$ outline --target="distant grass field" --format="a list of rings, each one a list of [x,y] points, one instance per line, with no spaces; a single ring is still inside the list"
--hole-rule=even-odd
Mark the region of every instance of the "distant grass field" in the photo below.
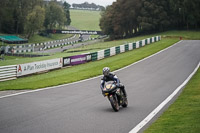
[[[100,15],[100,11],[96,11],[80,10],[70,10],[71,22],[72,20],[71,25],[71,26],[75,27],[81,30],[95,30],[99,31],[100,30],[99,23]]]

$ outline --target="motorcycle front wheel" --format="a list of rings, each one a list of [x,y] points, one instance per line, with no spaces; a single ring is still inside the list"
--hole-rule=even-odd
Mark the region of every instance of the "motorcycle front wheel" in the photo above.
[[[112,107],[115,112],[119,111],[119,106],[116,95],[111,95],[108,97]]]
[[[122,102],[122,107],[127,107],[128,106],[128,102],[127,98],[123,92],[122,93],[123,102],[122,100],[123,104]]]

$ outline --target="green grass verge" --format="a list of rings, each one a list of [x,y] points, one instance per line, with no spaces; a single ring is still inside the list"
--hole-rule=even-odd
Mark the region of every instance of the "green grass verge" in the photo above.
[[[189,82],[186,86],[181,94],[178,98],[169,108],[166,112],[164,112],[162,116],[145,131],[145,133],[196,133],[200,132],[200,68],[197,72]]]
[[[29,39],[29,43],[39,43],[51,41],[57,40],[66,39],[74,35],[70,34],[50,34],[50,36],[48,37],[41,36],[39,35],[35,35]]]
[[[181,30],[183,31],[169,31],[161,33],[161,35],[171,37],[175,37],[180,38],[181,37],[185,40],[199,40],[200,38],[200,32],[198,31],[187,31]]]
[[[177,39],[172,38],[168,38],[166,39],[162,39],[164,40],[146,46],[142,48],[133,50],[128,52],[104,59],[100,61],[97,61],[84,64],[67,68],[65,68],[42,74],[38,75],[33,75],[28,77],[18,78],[17,80],[13,80],[4,82],[0,82],[0,90],[10,90],[31,89],[35,89],[52,86],[68,83],[85,79],[93,77],[101,74],[102,72],[102,68],[106,66],[110,67],[112,71],[128,65],[155,53],[173,44],[179,40]]]

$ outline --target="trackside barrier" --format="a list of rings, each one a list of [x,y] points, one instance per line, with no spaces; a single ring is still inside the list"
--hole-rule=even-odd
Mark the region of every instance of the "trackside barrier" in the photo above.
[[[75,34],[74,36],[66,39],[51,41],[42,43],[32,44],[21,45],[13,46],[12,49],[11,53],[21,53],[34,52],[34,49],[38,47],[38,50],[41,51],[48,49],[59,47],[68,45],[78,43],[78,40],[67,42],[65,42],[75,38],[76,36]],[[83,41],[94,40],[99,38],[89,38],[87,39],[81,40]],[[58,44],[53,44],[53,43],[57,43]],[[107,36],[103,36],[103,38],[105,37]]]
[[[161,40],[161,36],[157,36],[155,37],[149,38],[139,41],[118,46],[109,48],[110,49],[101,50],[96,52],[79,55],[54,59],[49,60],[41,61],[30,63],[15,65],[6,66],[0,67],[0,81],[3,81],[15,79],[18,77],[22,76],[36,73],[50,70],[55,69],[59,69],[66,66],[71,66],[86,63],[86,62],[100,60],[104,58],[112,56],[118,54],[128,51],[136,49],[144,46],[154,42],[159,41]]]
[[[96,53],[98,53],[97,58],[98,56],[98,60],[103,59],[105,57],[104,54],[104,50],[99,51]]]
[[[110,56],[110,52],[111,50],[110,49],[106,49],[105,51],[104,49],[104,57],[109,57]]]
[[[41,61],[29,63],[22,64],[18,64],[17,67],[17,77],[23,76],[36,73],[40,72],[47,71],[60,68],[63,66],[63,58],[55,58],[57,59],[53,59]]]
[[[124,45],[125,47],[125,51],[129,51],[129,44]]]
[[[64,57],[63,60],[63,67],[67,66],[71,66],[76,65],[83,64],[87,62],[91,61],[91,54],[83,54],[81,55],[77,55],[68,57]]]
[[[130,46],[128,46],[130,51],[131,50],[133,49],[133,43],[129,43],[128,45]]]
[[[100,60],[106,57],[112,56],[118,54],[129,51],[135,49],[142,47],[144,47],[144,46],[154,42],[159,41],[161,40],[161,36],[157,36],[155,37],[147,38],[140,41],[135,42],[122,45],[114,47],[108,48],[110,49],[101,50],[97,52],[93,53],[89,53],[91,54],[92,61]]]
[[[35,47],[40,47],[39,50],[40,51],[42,51],[44,49],[48,49],[61,46],[65,46],[65,45],[77,43],[78,41],[65,42],[68,41],[76,37],[76,35],[73,35],[75,36],[65,39],[52,41],[41,43],[33,44],[21,45],[13,46],[12,49],[12,53],[22,53],[33,52]],[[57,43],[59,44],[54,44],[53,46],[53,43]]]
[[[116,54],[116,52],[115,47],[111,47],[113,48],[110,48],[110,56],[112,56]]]
[[[11,65],[9,66],[4,66],[0,67],[0,81],[3,81],[15,79],[17,78],[17,66],[15,65]]]
[[[96,61],[98,59],[97,55],[99,54],[97,52],[93,52],[92,54],[91,52],[91,59],[92,61]]]
[[[140,46],[140,42],[138,40],[136,43],[136,48],[139,48]]]
[[[115,47],[116,53],[117,54],[121,53],[120,52],[120,46],[116,46],[118,47]]]
[[[126,52],[125,51],[125,46],[124,45],[120,45],[120,53]]]

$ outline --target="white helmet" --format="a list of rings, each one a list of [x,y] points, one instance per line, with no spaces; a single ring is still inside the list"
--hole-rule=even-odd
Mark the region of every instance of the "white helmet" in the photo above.
[[[103,75],[105,76],[109,75],[110,71],[110,68],[108,67],[104,67],[103,70]]]

